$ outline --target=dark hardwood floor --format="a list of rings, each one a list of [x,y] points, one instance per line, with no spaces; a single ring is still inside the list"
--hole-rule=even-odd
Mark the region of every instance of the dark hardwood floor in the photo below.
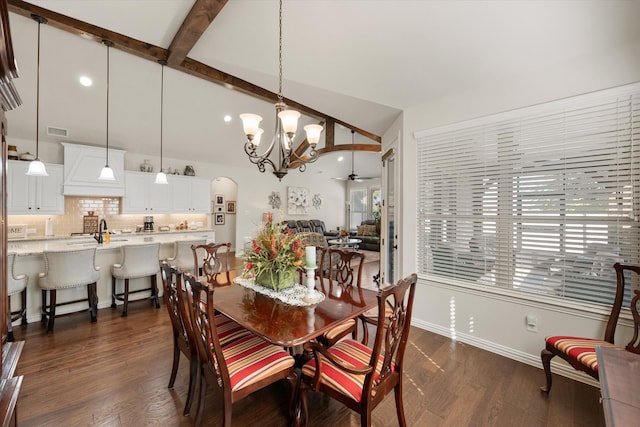
[[[188,364],[183,356],[174,389],[167,389],[172,359],[171,326],[165,306],[155,310],[148,301],[130,304],[128,318],[121,318],[120,313],[110,309],[99,310],[97,323],[90,324],[88,312],[78,313],[56,319],[55,334],[47,336],[41,323],[13,327],[17,338],[27,341],[16,373],[25,377],[18,405],[18,425],[23,426],[192,426],[195,417],[182,415],[188,380]],[[537,388],[545,382],[542,370],[412,327],[405,361],[404,400],[408,426],[604,426],[598,389],[555,375],[553,392],[546,398]],[[288,426],[287,405],[289,390],[287,383],[277,383],[233,405],[233,426]],[[358,417],[342,405],[319,394],[310,394],[310,426],[360,426]],[[390,395],[373,413],[373,426],[397,426],[394,399]],[[221,425],[221,392],[210,386],[205,414],[206,426]],[[378,269],[368,265],[367,274]]]

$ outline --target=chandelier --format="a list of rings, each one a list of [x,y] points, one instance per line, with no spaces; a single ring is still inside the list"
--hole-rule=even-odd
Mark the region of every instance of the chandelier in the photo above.
[[[265,173],[267,163],[272,167],[273,172],[280,180],[287,174],[290,167],[295,166],[303,173],[306,169],[306,164],[314,162],[318,157],[315,147],[319,140],[323,127],[318,124],[311,124],[304,126],[308,143],[310,147],[308,155],[304,156],[291,149],[297,128],[297,122],[300,115],[298,111],[288,109],[283,99],[282,92],[282,0],[279,1],[279,87],[277,96],[278,100],[275,105],[276,117],[275,133],[269,146],[262,154],[258,154],[257,150],[260,144],[263,131],[259,126],[262,117],[256,114],[246,113],[240,115],[247,140],[244,146],[245,152],[248,156],[251,163],[256,164],[260,172]],[[277,148],[277,164],[270,158],[273,150]]]

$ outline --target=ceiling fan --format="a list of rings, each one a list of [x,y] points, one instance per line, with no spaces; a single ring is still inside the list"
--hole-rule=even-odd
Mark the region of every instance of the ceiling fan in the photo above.
[[[375,177],[361,177],[355,173],[354,162],[355,154],[355,150],[351,149],[351,173],[345,177],[337,177],[333,179],[344,181],[350,181],[361,182],[367,180],[375,179]],[[352,138],[352,145],[356,144],[355,143],[355,131],[351,130]]]

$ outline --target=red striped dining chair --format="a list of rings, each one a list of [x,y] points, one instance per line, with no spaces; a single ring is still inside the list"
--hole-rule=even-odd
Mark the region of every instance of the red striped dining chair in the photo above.
[[[305,351],[312,351],[315,357],[305,364],[301,370],[300,407],[296,411],[301,411],[303,422],[306,422],[308,390],[325,393],[360,414],[362,427],[371,426],[371,412],[393,389],[395,396],[397,417],[401,427],[406,426],[402,395],[403,359],[408,338],[417,277],[415,273],[378,292],[378,317],[376,321],[376,331],[373,347],[369,347],[355,340],[345,339],[330,347],[314,341],[305,344]],[[385,306],[393,307],[390,317],[385,317]]]
[[[546,378],[546,385],[540,390],[548,395],[552,387],[551,358],[558,356],[569,363],[574,369],[585,372],[595,379],[599,380],[598,365],[596,353],[596,346],[612,347],[624,351],[640,354],[640,293],[636,289],[636,294],[632,297],[632,287],[625,278],[625,274],[633,272],[635,276],[632,282],[640,280],[640,266],[624,265],[617,262],[613,267],[616,272],[616,291],[603,339],[598,339],[565,335],[550,336],[545,338],[545,347],[541,352],[541,358]],[[630,307],[634,322],[634,335],[629,343],[625,347],[617,346],[614,342],[616,328],[624,301],[630,302]]]
[[[250,334],[227,344],[223,343],[218,325],[209,321],[215,316],[214,298],[215,286],[198,280],[190,274],[185,274],[184,279],[192,325],[196,337],[200,368],[200,400],[195,425],[199,426],[202,418],[207,388],[207,384],[221,387],[223,398],[223,427],[230,427],[232,420],[232,404],[279,380],[286,379],[290,382],[293,394],[297,378],[294,373],[294,358],[281,347],[269,343],[257,336]]]

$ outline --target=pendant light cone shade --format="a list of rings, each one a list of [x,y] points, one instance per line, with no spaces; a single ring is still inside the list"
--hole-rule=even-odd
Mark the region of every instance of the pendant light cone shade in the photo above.
[[[165,173],[163,172],[158,172],[154,183],[157,184],[168,184],[167,177]]]
[[[37,43],[37,77],[36,100],[36,155],[34,160],[29,165],[26,175],[33,176],[48,176],[44,163],[39,160],[39,109],[40,87],[40,28],[42,23],[47,23],[46,19],[36,15],[32,15],[32,18],[38,22]]]
[[[105,165],[102,169],[98,179],[100,180],[107,181],[115,181],[115,178],[113,170],[107,165]]]
[[[99,175],[98,180],[105,181],[115,181],[114,171],[109,167],[109,163],[108,159],[109,153],[109,92],[110,70],[110,61],[109,54],[110,48],[114,43],[104,40],[103,41],[107,48],[107,58],[106,101],[106,162]]]
[[[160,171],[156,174],[155,184],[168,184],[167,177],[163,170],[163,109],[164,87],[164,61],[161,62],[161,91],[160,114]]]

